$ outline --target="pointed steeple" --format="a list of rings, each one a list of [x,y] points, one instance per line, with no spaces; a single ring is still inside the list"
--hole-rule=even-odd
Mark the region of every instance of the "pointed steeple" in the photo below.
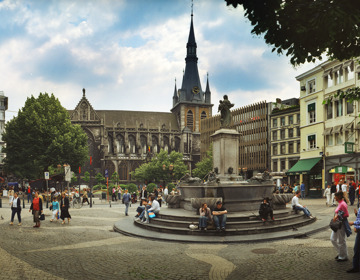
[[[211,104],[211,93],[209,85],[209,75],[207,72],[207,81],[205,93],[205,103],[210,104]]]
[[[175,106],[178,102],[179,97],[178,99],[177,89],[176,82],[176,77],[175,80],[175,85],[173,99],[173,107],[175,107]]]

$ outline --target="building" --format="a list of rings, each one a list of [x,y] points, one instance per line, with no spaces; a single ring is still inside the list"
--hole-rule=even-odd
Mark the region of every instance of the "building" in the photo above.
[[[341,179],[349,180],[350,179],[359,179],[360,165],[359,121],[359,114],[360,110],[358,100],[352,103],[345,99],[337,98],[324,105],[324,117],[325,121],[324,126],[325,148],[324,152],[325,160],[325,179],[328,183],[333,182],[337,183]],[[344,90],[360,85],[360,66],[356,60],[351,60],[347,61],[331,61],[327,62],[322,65],[323,73],[323,78],[324,98],[327,99],[335,94],[339,90]]]
[[[243,177],[249,178],[258,173],[268,169],[270,165],[270,141],[268,141],[269,137],[269,116],[272,104],[265,101],[245,106],[231,111],[232,115],[232,126],[229,128],[236,129],[241,134],[239,144],[239,174],[245,175]],[[215,133],[216,130],[220,129],[220,116],[217,115],[212,117],[201,120],[201,152],[202,158],[206,156],[206,152],[209,148],[211,143],[211,135]]]
[[[270,116],[271,161],[271,171],[276,172],[286,172],[297,163],[300,158],[300,110],[299,99],[295,98],[282,101],[278,99],[274,106],[274,107]],[[293,184],[300,181],[299,175],[295,174],[290,174],[283,178],[283,183]]]
[[[296,77],[300,84],[300,132],[300,159],[293,167],[288,170],[287,175],[299,175],[300,181],[299,183],[304,183],[306,188],[306,194],[310,196],[318,197],[322,195],[322,189],[324,185],[324,165],[323,156],[325,147],[323,134],[324,130],[324,109],[323,102],[324,98],[323,79],[323,70],[321,65],[320,65]]]
[[[4,175],[3,166],[3,161],[6,155],[2,152],[2,151],[4,147],[5,143],[2,139],[2,134],[4,133],[5,127],[5,112],[8,108],[8,97],[5,96],[3,91],[0,91],[0,175],[1,173],[0,177]]]
[[[211,95],[209,83],[207,78],[206,91],[202,90],[197,64],[198,59],[193,20],[193,15],[191,15],[190,31],[186,48],[187,52],[185,60],[186,64],[181,88],[177,90],[176,81],[174,92],[170,95],[173,99],[173,107],[169,113],[161,112],[128,111],[108,110],[96,110],[86,97],[85,88],[81,99],[74,110],[69,111],[72,123],[81,125],[88,136],[89,151],[93,163],[91,167],[88,162],[81,171],[92,170],[96,173],[101,172],[103,175],[106,168],[110,175],[115,171],[119,173],[120,181],[125,182],[132,181],[130,172],[134,170],[157,153],[162,149],[169,152],[174,151],[183,153],[185,161],[188,165],[189,171],[200,158],[200,139],[201,119],[211,117],[212,113]]]

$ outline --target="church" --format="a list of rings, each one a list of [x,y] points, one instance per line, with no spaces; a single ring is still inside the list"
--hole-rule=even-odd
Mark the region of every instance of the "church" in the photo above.
[[[119,174],[121,184],[133,181],[130,173],[157,154],[162,149],[169,152],[174,151],[182,153],[184,160],[190,171],[200,159],[200,130],[201,120],[212,116],[211,94],[208,77],[207,78],[205,92],[201,84],[198,70],[197,43],[196,45],[192,13],[188,41],[186,45],[186,63],[181,88],[177,90],[176,81],[173,96],[173,106],[169,112],[126,111],[120,110],[96,110],[86,96],[85,88],[83,91],[83,95],[75,109],[69,111],[72,123],[80,125],[88,136],[89,154],[92,158],[92,164],[87,163],[82,168],[82,172],[91,171],[92,177],[99,172],[103,174],[107,168],[110,177],[115,171]]]

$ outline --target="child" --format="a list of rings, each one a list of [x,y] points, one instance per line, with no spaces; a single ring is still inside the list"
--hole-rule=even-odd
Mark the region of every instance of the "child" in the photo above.
[[[52,219],[49,221],[51,222],[56,218],[57,221],[59,218],[58,211],[59,213],[59,202],[57,201],[55,195],[52,200],[52,202],[50,206],[52,207],[52,214],[53,212]]]

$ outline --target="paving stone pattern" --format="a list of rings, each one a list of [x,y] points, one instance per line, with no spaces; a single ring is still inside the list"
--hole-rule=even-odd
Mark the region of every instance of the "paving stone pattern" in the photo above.
[[[135,214],[136,205],[130,208],[130,216],[124,216],[124,204],[113,203],[111,209],[108,204],[97,202],[92,209],[86,206],[80,209],[69,209],[72,216],[70,224],[63,225],[59,222],[50,223],[50,210],[45,210],[46,219],[37,230],[33,228],[32,216],[28,211],[28,204],[22,212],[23,225],[18,227],[16,218],[13,226],[9,226],[10,210],[4,201],[0,213],[5,218],[0,221],[0,279],[195,279],[263,279],[360,279],[360,273],[350,275],[345,272],[351,266],[351,262],[337,263],[334,259],[336,254],[329,239],[332,230],[327,229],[306,238],[250,244],[194,244],[161,242],[129,237],[113,232],[113,224],[120,219],[132,219]],[[331,213],[333,209],[326,208],[324,199],[304,200],[304,203],[310,208]],[[353,254],[354,234],[347,240],[350,258]]]

